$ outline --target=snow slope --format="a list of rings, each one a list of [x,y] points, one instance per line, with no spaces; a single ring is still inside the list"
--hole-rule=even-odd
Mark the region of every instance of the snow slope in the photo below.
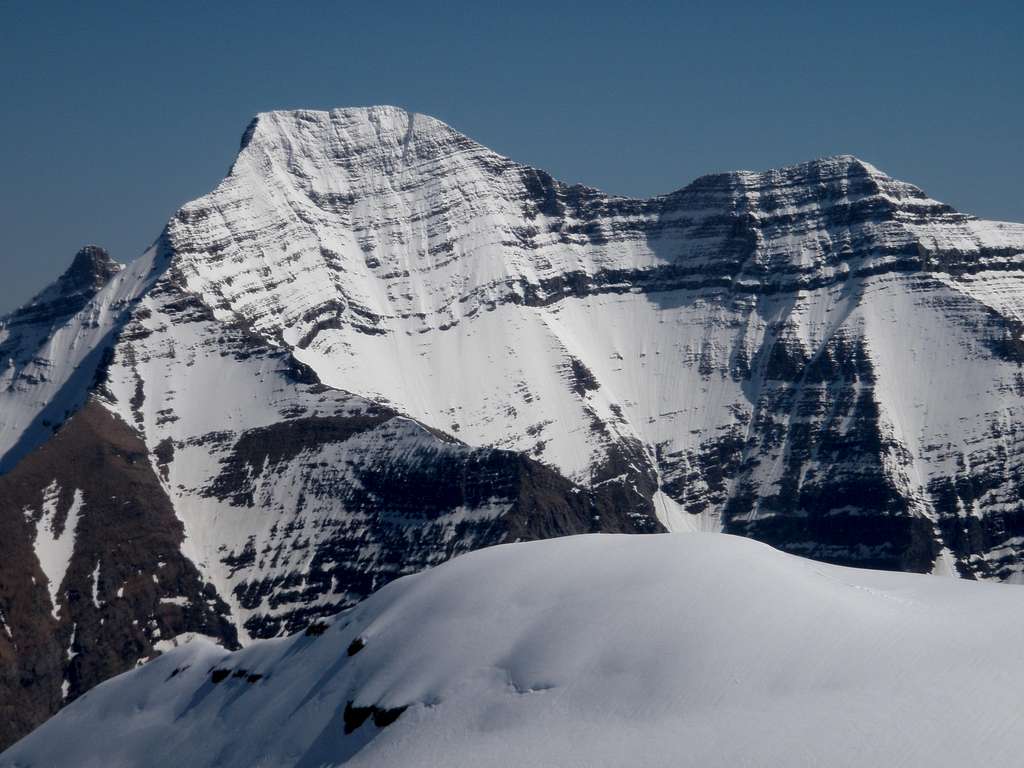
[[[1019,692],[1024,684],[1024,624],[1019,587],[828,566],[782,553],[762,544],[727,535],[690,533],[643,537],[594,535],[488,548],[392,583],[317,633],[259,642],[233,655],[199,638],[92,690],[0,757],[1,766],[431,766],[822,766],[915,766],[1013,765],[1024,750],[1024,733],[1019,720]]]

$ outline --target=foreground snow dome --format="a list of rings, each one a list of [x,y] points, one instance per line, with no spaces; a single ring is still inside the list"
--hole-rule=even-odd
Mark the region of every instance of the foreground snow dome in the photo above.
[[[461,556],[429,571],[394,581],[348,612],[293,637],[259,641],[233,654],[200,637],[90,691],[0,757],[1,766],[561,766],[927,766],[1014,765],[1024,752],[1019,693],[1024,687],[1024,627],[1019,586],[845,568],[812,562],[746,539],[720,534],[683,533],[648,536],[590,535],[498,546]]]

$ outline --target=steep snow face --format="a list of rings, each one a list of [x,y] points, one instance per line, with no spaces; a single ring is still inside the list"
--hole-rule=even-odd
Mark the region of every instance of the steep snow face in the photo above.
[[[700,284],[714,276],[752,289],[818,283],[867,267],[876,270],[923,248],[942,253],[990,246],[1007,233],[1019,245],[1020,228],[981,225],[853,157],[841,156],[765,173],[743,172],[706,177],[671,195],[642,201],[613,197],[585,187],[564,185],[542,172],[505,159],[432,118],[389,107],[318,112],[273,112],[255,118],[230,175],[213,193],[181,208],[168,230],[191,289],[201,292],[211,304],[244,317],[259,329],[305,348],[325,326],[360,324],[369,332],[424,331],[449,326],[501,302],[547,303],[581,290],[588,281],[625,290],[656,277]],[[626,281],[636,269],[651,274]]]
[[[577,487],[551,470],[512,452],[469,446],[364,398],[324,386],[285,349],[267,344],[247,326],[218,321],[205,303],[183,289],[176,264],[139,300],[106,361],[100,394],[106,406],[142,435],[163,486],[186,530],[183,550],[229,603],[242,640],[301,630],[310,620],[353,604],[390,579],[432,566],[458,553],[508,540],[601,530],[631,532],[657,529],[651,516],[616,503],[612,495]]]
[[[740,531],[804,554],[847,563],[928,571],[947,547],[962,574],[1017,578],[1024,514],[1012,477],[1021,463],[1016,428],[1023,389],[1019,384],[1024,225],[975,221],[854,157],[840,156],[764,173],[740,172],[703,177],[675,194],[633,201],[558,182],[546,174],[503,158],[432,118],[383,107],[261,114],[249,128],[232,172],[213,193],[182,208],[167,230],[184,287],[202,297],[220,319],[243,322],[311,367],[325,384],[369,397],[471,443],[525,452],[589,487],[618,486],[674,527]]]
[[[710,533],[645,537],[587,536],[491,548],[460,557],[429,572],[399,580],[316,632],[254,645],[233,655],[199,638],[93,690],[0,756],[2,766],[253,766],[505,766],[509,765],[666,766],[949,766],[1012,763],[1024,745],[1016,704],[1024,672],[1019,650],[1024,637],[1016,586],[849,569],[807,561],[747,540]]]

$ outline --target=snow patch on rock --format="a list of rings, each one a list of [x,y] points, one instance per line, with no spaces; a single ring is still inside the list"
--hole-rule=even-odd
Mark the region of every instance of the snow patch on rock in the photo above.
[[[76,489],[62,524],[58,526],[57,516],[61,489],[55,481],[45,490],[41,516],[36,525],[36,553],[41,567],[47,578],[54,619],[58,618],[60,589],[74,550],[76,528],[83,501],[81,490]]]

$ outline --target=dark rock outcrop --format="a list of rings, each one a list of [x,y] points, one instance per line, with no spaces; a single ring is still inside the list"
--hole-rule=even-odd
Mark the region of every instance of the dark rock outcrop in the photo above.
[[[153,655],[160,640],[191,632],[212,636],[230,648],[237,647],[237,633],[217,592],[182,553],[183,527],[149,462],[148,451],[135,431],[94,400],[73,416],[54,438],[25,458],[13,471],[0,477],[0,606],[5,628],[0,630],[0,655],[5,659],[0,678],[0,742],[7,743],[98,683]]]

